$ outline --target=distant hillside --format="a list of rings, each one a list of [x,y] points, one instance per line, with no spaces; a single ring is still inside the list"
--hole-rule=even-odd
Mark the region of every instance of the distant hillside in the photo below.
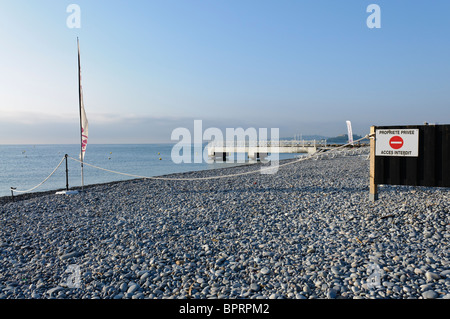
[[[302,136],[297,136],[296,140],[297,139],[308,140],[319,140],[326,139],[329,137],[318,135],[304,135]],[[293,140],[296,138],[292,137],[288,137],[284,138],[281,138],[281,140]]]
[[[343,143],[347,143],[348,141],[348,134],[344,134],[336,137],[327,138],[327,143],[332,143],[330,144],[337,143],[335,144]],[[359,135],[353,134],[353,139],[354,141],[360,139],[364,137]]]

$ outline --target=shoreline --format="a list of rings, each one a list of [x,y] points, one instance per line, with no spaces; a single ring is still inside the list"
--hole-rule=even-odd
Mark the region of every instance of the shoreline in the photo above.
[[[48,195],[54,194],[57,192],[67,190],[64,188],[59,188],[59,189],[43,191],[37,191],[28,193],[20,194],[14,194],[14,201],[11,195],[7,196],[0,196],[0,205],[10,202],[19,201],[25,200]],[[253,163],[248,163],[230,167],[222,168],[202,169],[202,170],[177,173],[166,174],[162,175],[158,175],[152,176],[157,178],[162,177],[173,177],[189,175],[194,175],[199,172],[208,171],[220,171],[231,170],[238,167],[244,167],[258,165],[260,166],[265,164],[258,162]],[[88,189],[99,186],[103,186],[114,185],[118,183],[124,183],[134,181],[148,180],[152,180],[152,178],[132,178],[124,180],[118,180],[109,182],[89,184],[84,186],[85,189]],[[296,160],[296,157],[291,159],[284,159],[279,161],[280,164],[287,162]],[[76,186],[74,187],[70,187],[69,190],[77,190],[79,191],[83,188],[80,186]]]

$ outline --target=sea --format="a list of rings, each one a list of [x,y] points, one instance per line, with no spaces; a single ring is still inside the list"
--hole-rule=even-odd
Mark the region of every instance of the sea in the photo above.
[[[84,161],[88,164],[123,173],[148,177],[178,173],[223,168],[231,167],[248,163],[227,162],[217,161],[209,164],[204,160],[200,163],[194,163],[194,147],[190,150],[191,159],[190,163],[178,163],[180,158],[175,157],[172,160],[172,153],[175,144],[89,144],[87,148]],[[74,158],[79,159],[80,146],[72,144],[66,145],[0,145],[0,197],[11,196],[11,186],[20,191],[28,190],[38,185],[52,173],[66,154]],[[87,185],[134,179],[136,178],[108,172],[84,165],[83,173],[84,179],[84,185]],[[41,186],[29,192],[38,192],[65,189],[66,185],[66,165],[64,160],[59,168]],[[69,188],[81,186],[81,166],[79,162],[70,159],[67,161],[68,167]],[[299,154],[278,154],[280,160],[293,158]],[[236,160],[239,154],[234,154]],[[179,152],[173,152],[182,156]],[[206,144],[201,147],[206,148]]]

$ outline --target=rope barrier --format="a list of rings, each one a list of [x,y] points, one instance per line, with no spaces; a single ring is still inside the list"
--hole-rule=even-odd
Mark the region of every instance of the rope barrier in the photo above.
[[[196,181],[217,179],[234,177],[259,173],[276,169],[286,166],[298,163],[302,161],[308,160],[313,158],[325,152],[322,150],[315,153],[297,160],[275,166],[264,167],[257,170],[232,174],[205,177],[187,178],[182,178],[160,177],[154,176],[150,177],[131,174],[125,173],[107,169],[91,164],[82,161],[83,164],[94,168],[112,173],[136,178],[147,179],[170,181]],[[51,174],[40,183],[34,187],[25,191],[17,190],[11,186],[11,193],[15,192],[18,193],[27,193],[32,191],[36,189],[45,183],[58,169],[66,158],[66,157],[71,159],[77,162],[81,163],[80,160],[67,155],[62,158],[60,162],[57,166],[51,173]],[[327,151],[326,153],[334,152],[353,144],[352,143],[348,143],[341,146],[332,149]],[[369,138],[369,135],[366,136],[353,142],[356,143],[362,140]]]
[[[276,167],[267,167],[261,168],[257,170],[251,171],[232,174],[215,176],[204,177],[188,178],[181,178],[159,177],[152,176],[154,177],[143,176],[125,173],[107,169],[84,162],[83,164],[94,168],[112,173],[131,177],[144,179],[148,179],[170,181],[196,181],[217,179],[235,177],[237,176],[248,175],[256,173],[260,173],[267,170],[268,171],[278,168],[294,164],[302,161],[311,159],[319,154],[324,154],[321,152],[317,152],[309,156],[300,158],[300,159],[279,165]],[[328,153],[336,151],[353,144],[352,143],[348,143],[341,146],[332,149],[327,152]],[[353,142],[356,143],[360,141],[368,138],[368,134],[366,136]],[[81,161],[75,158],[69,156],[67,157],[77,162],[81,163]]]
[[[39,187],[47,181],[57,170],[61,165],[65,159],[65,155],[61,160],[59,164],[57,166],[47,178],[46,178],[40,183],[34,187],[28,190],[22,191],[14,189],[16,188],[11,187],[11,192],[21,193],[25,193],[30,192]]]

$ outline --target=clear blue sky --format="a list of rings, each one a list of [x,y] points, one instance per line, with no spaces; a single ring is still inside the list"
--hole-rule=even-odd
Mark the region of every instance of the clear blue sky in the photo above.
[[[346,133],[345,120],[351,120],[355,134],[367,134],[371,125],[421,124],[425,121],[432,123],[450,124],[450,1],[312,0],[196,0],[122,1],[0,0],[0,143],[79,143],[76,37],[80,37],[84,99],[90,127],[88,143],[146,143],[170,141],[171,131],[180,126],[191,128],[194,119],[202,119],[204,127],[231,127],[280,128],[280,136],[317,134],[333,136]],[[381,9],[381,29],[369,29],[366,24],[368,4],[377,3]],[[81,11],[81,29],[69,29],[66,24],[68,4],[79,4]]]

